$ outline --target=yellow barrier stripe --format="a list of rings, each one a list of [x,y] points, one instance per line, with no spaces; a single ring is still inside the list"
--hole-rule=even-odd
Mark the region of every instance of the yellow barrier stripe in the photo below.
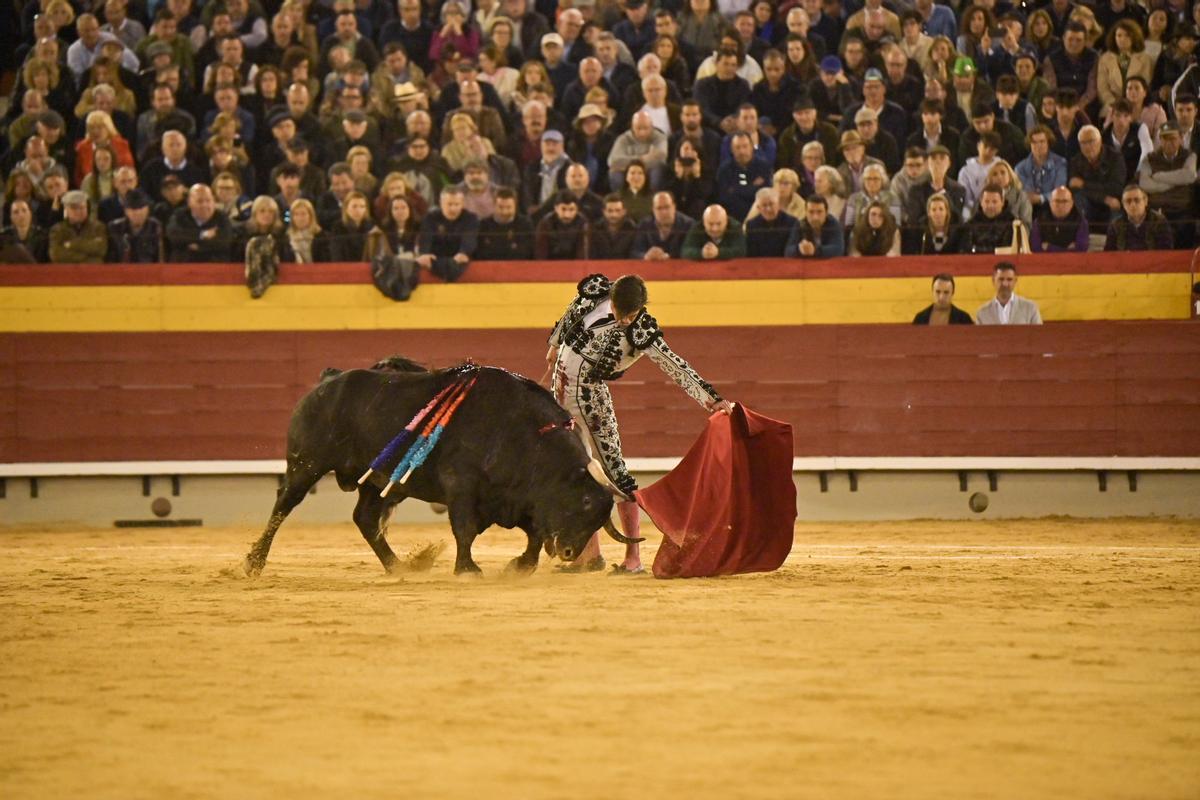
[[[371,285],[277,285],[259,300],[252,300],[241,286],[190,286],[6,287],[0,290],[0,332],[197,331],[544,328],[552,325],[572,297],[574,286],[567,283],[499,283],[420,286],[409,302],[395,303],[385,298]],[[664,325],[675,327],[784,326],[807,324],[905,323],[931,300],[927,278],[845,279],[713,281],[666,281],[650,284],[651,309]],[[1017,292],[1038,301],[1046,321],[1146,319],[1183,319],[1189,316],[1190,283],[1187,273],[1059,275],[1021,277]],[[990,280],[982,276],[959,279],[955,304],[971,313],[993,296]]]

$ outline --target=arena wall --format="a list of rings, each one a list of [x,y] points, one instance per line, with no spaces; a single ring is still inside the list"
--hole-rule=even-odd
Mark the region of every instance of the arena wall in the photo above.
[[[608,273],[638,270],[652,281],[652,306],[673,345],[728,397],[794,424],[797,458],[907,458],[1046,459],[1167,458],[1191,464],[1200,454],[1200,326],[1187,321],[1190,281],[1188,253],[1021,257],[1021,292],[1038,300],[1050,324],[1040,327],[935,329],[902,324],[929,301],[929,273],[949,266],[923,259],[848,259],[825,262],[731,262],[715,265],[605,262]],[[188,460],[211,461],[281,459],[290,409],[326,366],[358,367],[395,352],[441,367],[468,357],[535,376],[542,374],[545,333],[570,297],[574,282],[598,264],[474,264],[461,285],[423,284],[409,303],[391,303],[369,285],[363,264],[285,266],[281,282],[260,301],[249,300],[237,265],[108,265],[89,267],[0,265],[0,462],[16,477],[22,464]],[[634,459],[679,457],[704,425],[704,413],[645,362],[613,386],[628,453]],[[932,494],[947,488],[946,515],[961,514],[959,470],[906,469],[875,471],[861,488],[911,482],[922,472]],[[954,259],[959,305],[972,311],[990,296],[991,257]],[[1160,513],[1179,513],[1197,504],[1167,502],[1190,477],[1162,475],[1120,506],[1132,514],[1135,499]],[[823,478],[817,515],[846,513]],[[904,508],[906,491],[877,492],[882,508]],[[24,487],[8,492],[6,519],[25,518],[11,498],[27,496]],[[1094,469],[1077,485],[1098,492]],[[1146,487],[1164,487],[1156,505]],[[184,481],[197,493],[204,481],[194,477]],[[865,493],[848,498],[861,512]],[[41,496],[56,490],[43,478]]]

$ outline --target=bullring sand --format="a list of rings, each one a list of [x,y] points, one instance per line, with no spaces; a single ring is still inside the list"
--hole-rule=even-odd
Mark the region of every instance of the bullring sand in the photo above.
[[[1200,535],[1192,522],[1044,520],[801,525],[788,563],[775,574],[683,581],[555,574],[547,565],[527,579],[506,578],[500,569],[522,546],[521,537],[497,530],[483,535],[475,550],[486,577],[456,580],[449,552],[427,573],[387,577],[352,526],[283,527],[262,578],[252,581],[229,576],[257,531],[251,528],[159,531],[11,530],[0,533],[0,796],[7,798],[713,798],[1195,798],[1200,796]],[[398,551],[450,536],[446,527],[395,528],[390,539]]]

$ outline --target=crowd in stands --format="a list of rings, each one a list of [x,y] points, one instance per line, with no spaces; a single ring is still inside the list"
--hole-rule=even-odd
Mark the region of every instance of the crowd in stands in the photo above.
[[[1200,5],[1181,0],[1030,1],[945,5],[923,0],[476,0],[17,0],[5,14],[18,45],[0,56],[15,80],[0,138],[2,260],[53,262],[229,262],[257,254],[285,262],[360,261],[393,255],[453,280],[471,260],[882,256],[1192,248],[1196,239]]]

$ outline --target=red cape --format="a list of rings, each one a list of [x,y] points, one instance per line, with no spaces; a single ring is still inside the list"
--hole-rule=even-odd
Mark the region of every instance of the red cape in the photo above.
[[[650,487],[635,493],[635,498],[665,536],[653,564],[653,574],[659,578],[712,576],[777,570],[792,547],[797,495],[792,476],[793,443],[791,425],[755,413],[738,404],[731,415],[712,414],[705,431],[673,471]]]

